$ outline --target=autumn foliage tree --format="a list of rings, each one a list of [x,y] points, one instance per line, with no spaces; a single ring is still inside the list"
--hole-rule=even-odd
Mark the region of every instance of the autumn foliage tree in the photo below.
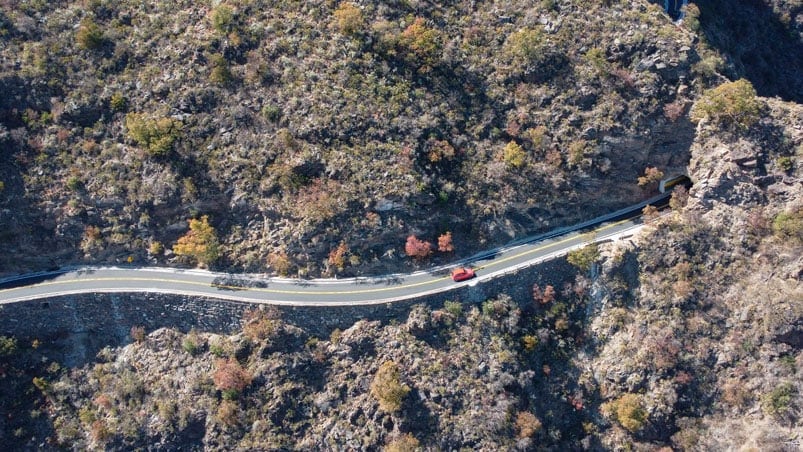
[[[601,407],[602,413],[617,420],[623,427],[631,432],[635,432],[641,429],[647,421],[648,414],[644,407],[640,396],[633,393],[626,393],[617,399],[604,403]]]
[[[414,235],[410,235],[407,239],[405,247],[405,253],[409,256],[415,258],[421,259],[426,257],[430,255],[432,251],[432,246],[430,242],[420,240]]]
[[[219,243],[215,229],[208,223],[208,216],[204,216],[199,219],[190,219],[189,224],[190,230],[183,236],[179,238],[177,242],[173,247],[173,251],[176,255],[183,256],[188,256],[195,259],[200,265],[205,266],[215,261],[219,256]]]
[[[330,251],[328,259],[328,263],[332,266],[334,266],[337,270],[341,271],[344,269],[346,262],[346,258],[349,250],[345,242],[341,242],[338,247]]]
[[[452,233],[448,231],[438,237],[438,250],[441,252],[450,252],[454,251],[454,248],[452,240]]]
[[[548,285],[542,290],[538,284],[533,284],[533,297],[534,301],[540,304],[546,304],[550,303],[554,301],[556,296],[556,291],[552,285]]]
[[[442,38],[441,34],[438,30],[428,27],[425,20],[419,17],[403,31],[398,40],[398,45],[407,58],[409,62],[417,64],[420,71],[427,72],[436,64],[439,59],[442,47]]]
[[[362,31],[365,25],[365,19],[359,7],[353,3],[347,2],[341,4],[334,13],[334,22],[337,29],[345,35],[354,35]]]
[[[542,429],[542,423],[536,416],[529,412],[518,412],[515,425],[519,438],[527,438],[531,437],[536,433]]]
[[[657,220],[660,216],[660,212],[656,207],[651,205],[646,205],[642,210],[642,216],[645,223],[652,223]]]
[[[281,325],[280,312],[273,307],[268,309],[253,309],[245,311],[243,318],[243,333],[245,337],[256,343],[271,339],[274,336]]]
[[[648,186],[660,182],[664,175],[664,173],[655,167],[647,167],[645,170],[644,175],[638,177],[638,186]]]

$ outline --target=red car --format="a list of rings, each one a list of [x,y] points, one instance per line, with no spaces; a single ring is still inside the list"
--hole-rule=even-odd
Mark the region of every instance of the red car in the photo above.
[[[459,267],[452,270],[451,274],[451,278],[456,282],[464,281],[475,277],[476,275],[473,269],[465,267]]]

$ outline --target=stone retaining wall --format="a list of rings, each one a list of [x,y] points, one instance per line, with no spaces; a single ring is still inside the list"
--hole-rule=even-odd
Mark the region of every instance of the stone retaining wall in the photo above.
[[[254,304],[186,296],[134,293],[94,294],[67,296],[3,305],[0,309],[0,334],[15,337],[25,344],[36,339],[43,343],[56,345],[65,350],[64,363],[75,364],[93,358],[100,348],[125,344],[131,341],[130,332],[132,326],[143,326],[147,332],[164,327],[175,328],[186,332],[193,328],[200,331],[227,334],[239,332],[244,311],[259,306]],[[557,285],[574,278],[575,270],[563,259],[558,259],[493,279],[428,297],[380,305],[347,307],[279,307],[284,321],[299,326],[315,336],[326,337],[336,328],[345,329],[361,319],[404,322],[412,305],[425,303],[434,309],[441,307],[446,299],[475,305],[504,292],[520,303],[531,302],[532,283]]]

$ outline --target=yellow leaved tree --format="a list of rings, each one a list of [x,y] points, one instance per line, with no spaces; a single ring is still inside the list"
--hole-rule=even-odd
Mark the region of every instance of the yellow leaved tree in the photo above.
[[[193,257],[202,266],[207,266],[216,260],[219,256],[219,244],[215,229],[208,223],[208,216],[204,216],[199,219],[189,219],[189,225],[190,229],[184,236],[180,237],[173,247],[173,251],[176,255]]]

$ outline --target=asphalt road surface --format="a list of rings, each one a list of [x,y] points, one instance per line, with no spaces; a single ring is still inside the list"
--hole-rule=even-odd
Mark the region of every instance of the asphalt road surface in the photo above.
[[[639,204],[628,213],[620,214],[623,210],[607,216],[613,218],[608,222],[585,227],[581,232],[570,232],[555,236],[561,231],[541,236],[552,237],[486,252],[460,263],[476,269],[477,278],[455,284],[448,272],[457,264],[409,274],[388,275],[379,277],[339,279],[299,279],[269,278],[258,275],[217,273],[208,271],[161,268],[88,267],[24,275],[0,280],[0,304],[4,304],[72,294],[126,292],[178,294],[257,303],[304,306],[335,306],[379,304],[408,299],[451,290],[457,287],[474,284],[515,270],[560,256],[592,242],[602,242],[633,234],[642,227]]]

